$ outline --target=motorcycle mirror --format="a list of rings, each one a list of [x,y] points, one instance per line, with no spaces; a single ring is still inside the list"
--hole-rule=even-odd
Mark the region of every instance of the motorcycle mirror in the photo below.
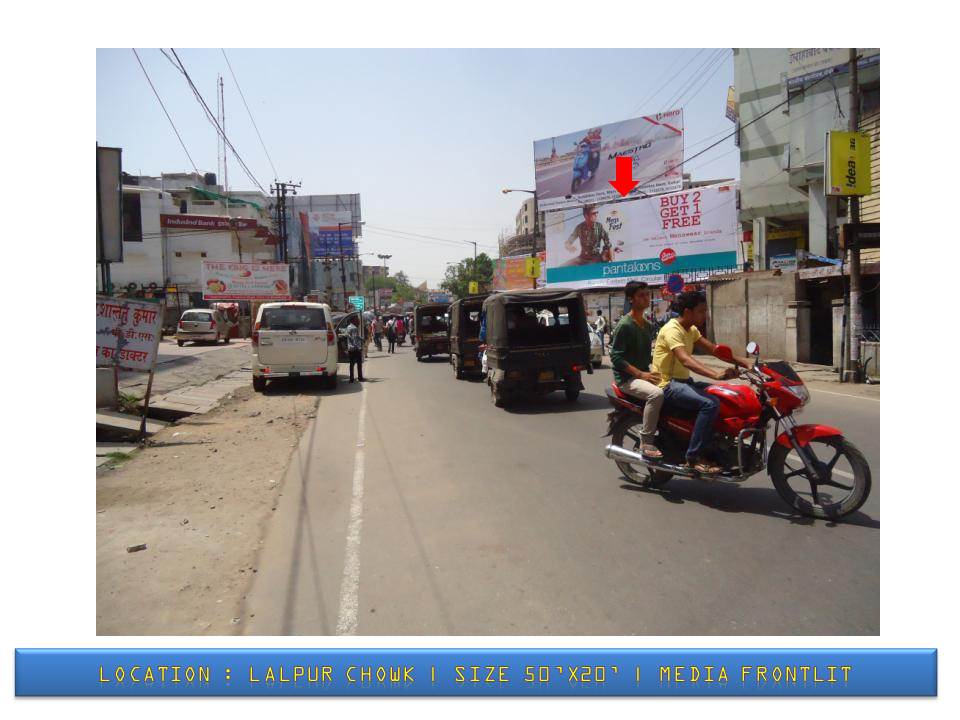
[[[759,355],[759,346],[756,342],[752,341],[747,344],[746,350],[747,354],[752,355]]]
[[[725,345],[717,345],[716,347],[715,356],[720,359],[726,362],[733,362],[733,357],[731,349]]]

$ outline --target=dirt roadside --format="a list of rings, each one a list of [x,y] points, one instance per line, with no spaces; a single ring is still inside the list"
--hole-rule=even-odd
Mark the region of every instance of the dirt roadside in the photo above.
[[[97,477],[97,635],[230,635],[240,630],[242,601],[257,569],[258,553],[265,530],[280,493],[284,474],[299,439],[315,414],[322,392],[304,381],[258,394],[247,386],[210,413],[188,418],[157,433],[147,447]],[[126,548],[146,544],[144,551],[128,552]]]

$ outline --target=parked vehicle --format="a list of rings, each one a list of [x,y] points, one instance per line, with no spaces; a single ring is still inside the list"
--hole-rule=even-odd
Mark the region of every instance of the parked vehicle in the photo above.
[[[580,373],[584,370],[591,372],[586,314],[581,292],[569,289],[540,289],[497,293],[487,297],[483,304],[486,321],[487,380],[494,403],[500,408],[514,398],[526,394],[542,394],[562,389],[569,401],[575,401],[583,387]],[[542,316],[545,312],[553,318],[548,323]]]
[[[450,361],[457,379],[463,379],[468,373],[475,374],[483,371],[480,358],[481,348],[479,337],[483,301],[489,295],[484,294],[458,299],[449,308],[449,335]]]
[[[229,325],[226,317],[222,312],[212,309],[191,309],[183,312],[177,326],[176,338],[178,346],[182,347],[185,342],[211,342],[216,344],[222,339],[225,344],[229,342]]]
[[[252,335],[252,363],[253,385],[255,390],[262,391],[266,388],[267,381],[279,377],[315,377],[321,379],[325,386],[332,389],[337,386],[338,355],[336,334],[329,305],[316,303],[284,302],[263,304],[259,307]]]
[[[664,456],[658,460],[647,459],[641,452],[642,403],[622,392],[615,383],[606,392],[613,409],[608,418],[612,442],[604,450],[629,480],[645,486],[661,486],[675,475],[738,483],[766,469],[780,497],[802,514],[819,518],[836,519],[856,511],[867,500],[871,487],[871,470],[862,452],[845,437],[840,429],[818,424],[798,425],[792,416],[810,401],[810,395],[803,382],[786,361],[762,363],[759,358],[759,347],[751,341],[746,352],[758,357],[752,370],[740,369],[740,377],[749,384],[715,383],[706,390],[720,401],[720,410],[713,429],[712,447],[708,451],[723,469],[719,475],[700,475],[683,464],[694,423],[694,415],[664,406],[659,419],[659,448]],[[728,346],[719,345],[717,356],[732,363],[732,356]],[[767,453],[767,427],[773,421],[775,441]]]
[[[412,341],[415,347],[418,362],[425,356],[431,357],[436,354],[450,354],[449,315],[450,304],[445,303],[415,305],[411,330]]]

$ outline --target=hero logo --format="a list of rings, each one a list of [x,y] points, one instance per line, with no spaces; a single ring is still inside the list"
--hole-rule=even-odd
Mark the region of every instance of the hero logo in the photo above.
[[[675,250],[668,248],[664,248],[660,253],[659,258],[661,262],[665,265],[671,265],[675,261],[677,256]]]

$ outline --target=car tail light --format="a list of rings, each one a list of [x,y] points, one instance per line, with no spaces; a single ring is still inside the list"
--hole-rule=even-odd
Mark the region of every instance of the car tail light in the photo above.
[[[335,343],[335,337],[334,333],[332,329],[328,329],[327,334],[327,344],[331,344]]]
[[[257,346],[259,343],[259,331],[261,324],[260,322],[256,322],[252,335],[252,345]]]
[[[211,320],[210,323],[210,329],[214,329],[216,326],[216,322],[213,320]]]
[[[316,368],[317,373],[318,372],[324,372],[326,368],[318,366]]]
[[[262,368],[262,373],[265,374],[269,374],[271,371],[269,367],[264,367],[266,368]]]
[[[574,372],[578,372],[582,371],[586,369],[586,366],[580,365],[573,365],[572,367],[572,371]]]
[[[184,320],[183,322],[182,320],[178,322],[178,329],[184,329]]]

